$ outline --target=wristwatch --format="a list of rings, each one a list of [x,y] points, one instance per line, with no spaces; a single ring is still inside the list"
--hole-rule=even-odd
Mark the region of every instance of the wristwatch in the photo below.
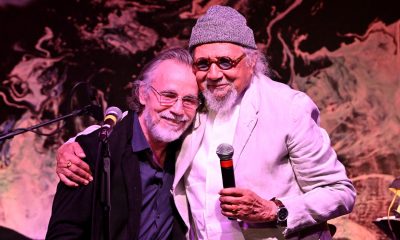
[[[287,209],[282,202],[274,197],[274,198],[271,199],[276,205],[278,209],[277,210],[277,225],[282,226],[287,226],[287,222],[288,214],[289,214]]]

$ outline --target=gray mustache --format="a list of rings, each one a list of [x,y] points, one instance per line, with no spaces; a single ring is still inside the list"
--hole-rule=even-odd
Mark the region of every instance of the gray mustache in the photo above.
[[[172,114],[168,112],[162,112],[160,115],[161,117],[166,118],[170,120],[181,122],[185,122],[189,121],[189,118],[188,117],[183,115],[181,116],[177,116]]]

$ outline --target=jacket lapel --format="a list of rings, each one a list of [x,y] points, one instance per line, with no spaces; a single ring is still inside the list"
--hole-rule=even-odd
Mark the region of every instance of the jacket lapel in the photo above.
[[[259,92],[256,86],[256,81],[257,83],[258,78],[254,77],[249,87],[245,93],[242,99],[240,109],[239,117],[234,137],[234,141],[233,145],[235,150],[235,154],[234,159],[236,159],[235,166],[236,166],[240,159],[240,157],[257,123],[258,119],[258,115],[260,104],[260,99]]]
[[[195,128],[184,140],[180,151],[177,157],[175,168],[175,176],[173,186],[174,189],[178,183],[181,179],[192,162],[203,138],[207,119],[207,114],[202,113],[201,115],[200,113],[196,115]]]
[[[142,197],[141,192],[141,180],[138,160],[134,160],[137,156],[132,151],[131,142],[133,131],[133,113],[130,111],[126,117],[122,119],[122,121],[115,126],[110,138],[110,147],[111,159],[115,161],[111,166],[119,169],[115,169],[114,174],[121,173],[125,184],[125,190],[128,196],[119,196],[127,198],[128,207],[125,211],[129,211],[128,224],[128,231],[130,232],[129,236],[137,236],[137,230],[139,229],[140,219],[140,213]]]

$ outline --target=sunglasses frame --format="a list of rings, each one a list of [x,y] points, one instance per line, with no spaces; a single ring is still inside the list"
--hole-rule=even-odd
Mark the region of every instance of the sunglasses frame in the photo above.
[[[240,61],[246,57],[246,55],[244,52],[242,55],[235,59],[229,58],[231,57],[223,56],[219,57],[215,57],[215,60],[211,60],[210,58],[200,58],[193,62],[193,68],[198,71],[208,71],[213,63],[214,63],[222,70],[228,70],[236,67],[240,62]],[[197,66],[199,62],[205,60],[206,60],[208,61],[208,65],[207,69],[201,69]],[[228,62],[232,65],[228,68],[225,68],[221,67],[221,59],[228,60]]]

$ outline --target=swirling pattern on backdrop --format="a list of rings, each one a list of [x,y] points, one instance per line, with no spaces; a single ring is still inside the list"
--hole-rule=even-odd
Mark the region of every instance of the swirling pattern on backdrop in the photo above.
[[[0,131],[6,133],[17,128],[25,128],[71,112],[95,100],[104,106],[113,105],[127,110],[126,99],[131,90],[131,83],[143,65],[158,52],[167,48],[187,45],[191,29],[198,17],[214,4],[230,5],[243,13],[254,30],[258,47],[267,55],[272,77],[277,81],[286,83],[309,94],[321,109],[323,126],[331,136],[333,145],[359,192],[354,212],[349,215],[332,221],[339,229],[334,237],[342,239],[385,239],[384,234],[371,223],[375,218],[385,216],[392,194],[386,189],[395,176],[400,176],[400,56],[400,3],[395,0],[374,1],[370,0],[344,1],[315,0],[305,1],[299,0],[283,1],[229,0],[125,1],[34,0],[14,1],[0,0],[0,104],[1,108]],[[43,239],[47,226],[53,197],[58,180],[55,174],[55,149],[68,138],[95,121],[92,117],[82,116],[39,129],[48,136],[26,133],[0,143],[0,224],[36,239]],[[79,82],[86,83],[73,88]]]

